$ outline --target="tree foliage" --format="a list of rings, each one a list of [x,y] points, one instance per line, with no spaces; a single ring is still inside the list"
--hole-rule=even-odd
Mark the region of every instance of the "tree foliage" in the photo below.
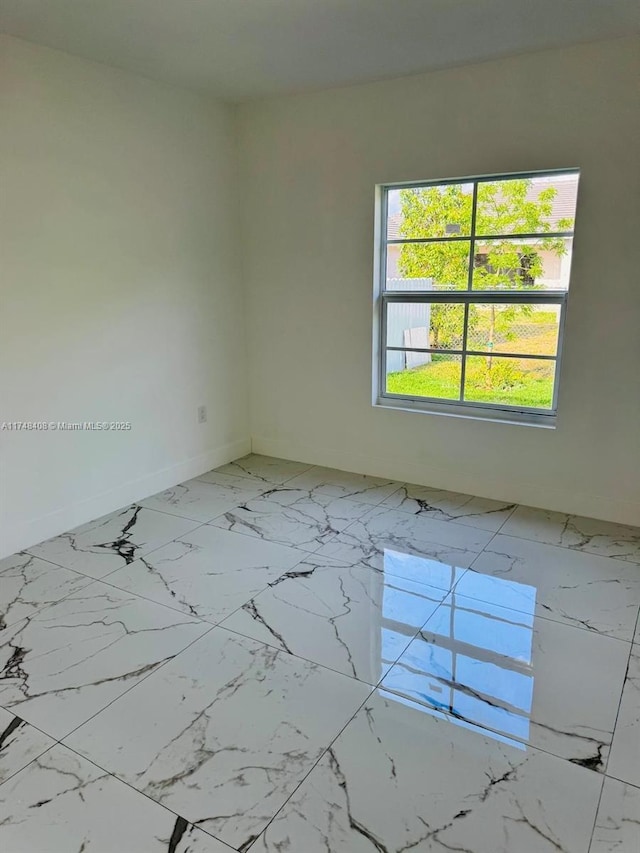
[[[557,190],[553,187],[544,188],[535,199],[529,198],[531,179],[510,180],[478,183],[475,234],[493,239],[477,240],[474,257],[473,290],[530,290],[540,286],[536,283],[544,271],[540,252],[550,252],[560,256],[566,252],[563,238],[545,236],[551,229],[550,219]],[[401,236],[405,238],[445,238],[451,236],[470,237],[471,231],[473,198],[468,185],[450,185],[402,189],[400,195],[402,216]],[[433,290],[466,290],[469,282],[469,242],[463,239],[438,242],[402,244],[398,266],[404,278],[431,278]],[[445,303],[431,305],[431,331],[434,347],[446,347],[459,337],[460,327],[458,317]],[[518,313],[527,313],[530,308],[525,305],[491,309],[490,346],[496,330],[506,329]],[[470,304],[468,328],[471,332],[477,323],[477,308]],[[572,219],[558,221],[557,230],[570,230]],[[520,238],[505,238],[509,235],[536,234],[535,240]]]

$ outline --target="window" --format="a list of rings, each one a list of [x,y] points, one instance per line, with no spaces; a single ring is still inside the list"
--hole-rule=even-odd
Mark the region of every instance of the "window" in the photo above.
[[[546,173],[520,174],[381,187],[380,248],[376,306],[377,351],[374,402],[379,405],[553,425],[557,410],[558,378],[571,259],[579,174],[575,169]]]

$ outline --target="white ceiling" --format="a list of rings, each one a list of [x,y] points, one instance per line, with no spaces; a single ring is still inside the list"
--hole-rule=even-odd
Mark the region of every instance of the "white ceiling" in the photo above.
[[[233,101],[280,93],[301,91],[391,77],[540,49],[628,34],[638,26],[639,0],[0,0],[0,31],[158,79],[209,92]]]

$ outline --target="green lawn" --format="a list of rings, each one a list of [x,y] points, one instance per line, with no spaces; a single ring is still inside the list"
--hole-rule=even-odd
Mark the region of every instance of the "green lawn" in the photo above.
[[[552,407],[555,362],[529,359],[515,359],[493,358],[491,365],[487,356],[469,356],[467,360],[465,382],[465,400],[547,409]],[[460,391],[461,359],[457,356],[432,355],[432,363],[387,375],[387,391],[391,393],[448,400],[458,400]],[[527,353],[533,355],[554,353],[558,325],[549,312],[536,312],[517,327],[517,333],[496,340],[494,350],[496,354],[503,352]],[[476,330],[477,340],[482,341],[486,318],[481,317]]]
[[[468,357],[465,384],[465,401],[499,403],[538,408],[551,408],[553,393],[553,363],[532,362],[522,359],[494,360],[490,371],[484,357]],[[387,378],[387,389],[388,393],[452,400],[459,400],[461,364],[459,360],[453,361],[450,357],[434,356],[432,363],[419,367],[389,374]]]

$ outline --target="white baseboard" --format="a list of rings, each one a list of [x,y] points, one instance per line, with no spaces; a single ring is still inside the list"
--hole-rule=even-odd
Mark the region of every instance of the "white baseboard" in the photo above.
[[[252,452],[365,474],[424,485],[478,496],[631,525],[637,525],[640,518],[640,504],[609,497],[554,488],[544,484],[529,483],[516,479],[509,481],[494,479],[470,472],[436,468],[398,457],[361,455],[287,440],[277,440],[252,436]]]
[[[216,448],[140,478],[125,483],[83,501],[77,502],[47,515],[28,520],[10,530],[3,531],[0,548],[0,558],[17,552],[44,540],[60,534],[101,516],[199,475],[249,453],[251,449],[251,438],[245,438]]]

